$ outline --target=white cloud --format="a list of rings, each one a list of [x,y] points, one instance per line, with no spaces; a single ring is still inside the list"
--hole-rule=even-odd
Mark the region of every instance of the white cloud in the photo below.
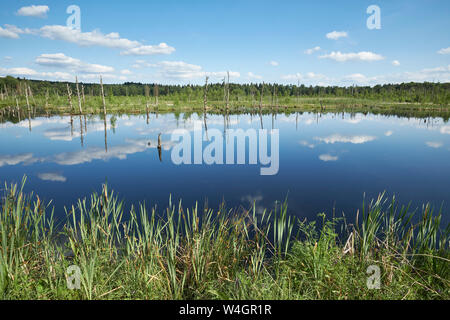
[[[196,65],[187,63],[182,61],[163,61],[157,63],[156,66],[158,69],[158,75],[164,78],[180,80],[185,80],[190,79],[201,78],[206,76],[213,77],[222,78],[227,75],[227,71],[213,72],[209,72],[203,71],[201,66]],[[240,73],[231,71],[230,73],[230,77],[240,77]]]
[[[270,61],[269,63],[270,65],[275,67],[280,65],[279,64],[277,61]]]
[[[300,73],[299,73],[283,75],[282,74],[281,79],[291,81],[297,80],[295,81],[302,80],[312,82],[313,82],[320,85],[323,81],[329,81],[330,79],[326,76],[319,73],[309,72],[305,74],[304,75]]]
[[[21,67],[17,68],[0,68],[0,75],[4,76],[8,75],[17,76],[31,77],[35,79],[52,80],[56,80],[73,81],[74,77],[73,73],[65,72],[39,72],[35,70],[28,68]],[[83,73],[78,76],[78,80],[99,80],[99,73]],[[123,80],[126,78],[112,74],[102,74],[103,79],[116,79]]]
[[[329,39],[334,40],[338,40],[340,38],[344,38],[348,37],[348,33],[344,31],[333,31],[331,32],[326,34],[326,37]]]
[[[72,80],[73,82],[73,74],[65,72],[42,72],[37,74],[38,75],[43,78],[46,79],[69,80]],[[79,78],[81,78],[80,76]]]
[[[33,76],[38,74],[38,72],[32,69],[24,67],[10,68],[1,68],[0,66],[0,74],[6,75],[25,76]]]
[[[438,51],[437,53],[440,54],[450,54],[450,47],[446,47],[448,48],[443,48]]]
[[[326,162],[331,161],[337,161],[339,159],[338,156],[333,156],[329,154],[321,154],[319,157],[319,159]]]
[[[156,148],[159,142],[146,139],[126,139],[125,141],[127,144],[110,147],[107,152],[102,148],[94,147],[73,152],[60,153],[48,159],[60,165],[76,165],[91,162],[95,160],[101,160],[105,161],[111,159],[117,159],[124,160],[129,155],[142,152],[149,148]],[[163,141],[161,145],[164,150],[169,150],[177,143],[170,141]]]
[[[313,144],[312,144],[305,140],[303,140],[298,143],[301,145],[312,149],[316,146]]]
[[[251,79],[262,79],[262,76],[254,74],[255,73],[249,72],[248,72],[247,76]]]
[[[264,212],[264,208],[261,204],[264,198],[261,193],[257,193],[259,194],[251,195],[251,194],[241,197],[241,202],[245,202],[249,204],[247,205],[253,206],[254,204],[255,208],[255,212],[258,214],[262,214]]]
[[[138,69],[151,67],[155,67],[157,65],[153,64],[152,64],[144,60],[137,60],[136,59],[135,64],[132,65],[132,68]]]
[[[393,66],[400,66],[400,62],[397,60],[393,60],[392,63]]]
[[[450,82],[450,65],[433,68],[429,68],[418,71],[397,73],[373,76],[371,77],[367,77],[361,74],[354,74],[345,76],[340,80],[344,81],[350,81],[357,82],[360,84],[365,84],[367,85],[392,83],[413,82],[422,82],[426,81],[433,82],[439,81],[440,82]]]
[[[100,46],[112,48],[127,49],[133,48],[141,45],[138,41],[134,41],[123,38],[117,33],[104,34],[97,30],[90,32],[85,32],[65,26],[59,25],[48,25],[43,27],[39,30],[39,34],[43,37],[55,40],[62,40],[67,42],[74,43],[80,46]]]
[[[54,54],[42,54],[36,58],[35,62],[40,65],[45,66],[58,67],[71,70],[74,73],[80,72],[81,73],[109,73],[114,72],[114,68],[112,67],[95,64],[85,63],[78,59],[67,56],[62,53],[58,53]]]
[[[294,74],[282,75],[281,78],[285,80],[299,80],[303,79],[303,77],[301,73],[298,73]]]
[[[0,155],[0,167],[7,165],[16,165],[21,163],[30,164],[36,161],[38,161],[34,158],[32,153],[25,153],[27,154],[11,155]]]
[[[368,78],[364,75],[360,73],[354,73],[356,74],[351,74],[343,77],[343,80],[346,81],[346,80],[359,83],[366,83],[368,80]]]
[[[92,46],[100,46],[109,48],[122,49],[121,55],[143,55],[166,54],[172,54],[176,49],[164,43],[160,43],[159,45],[145,45],[140,42],[120,37],[119,33],[115,32],[104,34],[98,30],[87,32],[81,32],[80,30],[61,25],[48,25],[44,26],[39,29],[21,29],[15,26],[4,24],[5,28],[0,28],[0,37],[5,37],[17,39],[20,34],[32,34],[53,40],[60,40],[76,44],[83,47]]]
[[[168,55],[174,52],[176,48],[169,46],[165,43],[161,43],[158,45],[144,45],[134,48],[129,49],[125,51],[121,52],[121,55],[147,55],[164,54]]]
[[[393,131],[389,130],[385,132],[385,136],[389,137],[390,136],[393,134]]]
[[[203,77],[204,73],[201,66],[196,65],[187,63],[182,61],[163,61],[156,64],[160,70],[160,75],[166,78],[181,79],[189,79]]]
[[[353,124],[357,124],[361,122],[362,119],[350,118],[352,119],[344,119],[343,121],[347,123]]]
[[[57,173],[39,173],[38,176],[38,178],[45,181],[60,182],[66,182],[67,180],[67,178]]]
[[[437,81],[442,82],[450,82],[450,65],[433,68],[426,68],[419,71],[411,72],[406,72],[398,74],[394,74],[378,76],[374,77],[372,81],[377,83],[410,82],[421,82],[428,81],[433,82]]]
[[[120,74],[126,75],[130,75],[133,73],[131,71],[127,69],[124,69],[120,71],[122,73]]]
[[[16,33],[8,29],[3,29],[5,28],[0,27],[0,37],[7,38],[15,39],[19,38],[19,34]]]
[[[0,27],[0,37],[15,39],[16,39],[20,38],[20,34],[29,34],[34,33],[29,29],[21,29],[13,25],[6,24],[5,23],[4,28]]]
[[[20,8],[17,12],[18,15],[23,16],[29,16],[42,18],[46,17],[47,12],[49,11],[49,7],[45,5],[30,5],[32,6],[28,6]]]
[[[332,135],[327,137],[321,138],[323,137],[316,137],[313,139],[323,142],[327,144],[342,143],[362,144],[368,142],[372,141],[376,139],[376,137],[372,136],[363,135],[345,136],[344,136],[340,134],[334,134]]]
[[[377,61],[382,60],[385,58],[384,57],[378,54],[371,52],[366,51],[355,53],[341,53],[340,51],[334,52],[334,51],[329,54],[326,54],[319,57],[320,58],[325,59],[331,59],[339,62],[354,61]]]
[[[316,52],[321,50],[322,49],[318,46],[316,46],[316,47],[305,50],[304,53],[310,55]]]
[[[202,77],[207,76],[215,78],[223,78],[227,76],[227,72],[225,71],[221,71],[217,72],[204,72],[202,76]],[[240,77],[240,73],[235,71],[230,71],[229,74],[230,78],[238,78]]]
[[[440,133],[445,134],[450,134],[450,126],[442,126],[440,130]]]
[[[440,148],[444,145],[443,144],[442,142],[434,142],[430,141],[432,142],[426,142],[426,145],[429,147],[434,148],[438,149],[436,148]]]
[[[308,72],[305,76],[304,78],[314,80],[327,80],[328,78],[328,77],[324,75],[319,73],[309,72]]]

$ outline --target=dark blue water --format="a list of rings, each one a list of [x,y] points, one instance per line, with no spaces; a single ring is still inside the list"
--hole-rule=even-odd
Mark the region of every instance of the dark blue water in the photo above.
[[[386,190],[387,195],[395,195],[402,204],[412,203],[413,209],[429,201],[436,207],[444,206],[444,222],[449,223],[450,213],[450,125],[440,118],[422,119],[375,115],[328,114],[324,115],[306,113],[262,117],[263,129],[279,129],[279,169],[276,175],[260,175],[261,164],[225,165],[199,165],[173,164],[171,154],[175,142],[169,140],[175,128],[186,128],[193,135],[195,121],[201,120],[203,134],[205,129],[202,117],[169,114],[151,115],[148,122],[145,116],[108,116],[105,129],[104,121],[98,117],[79,118],[74,116],[72,126],[70,117],[35,118],[15,124],[7,122],[0,125],[0,183],[18,181],[27,174],[26,190],[34,191],[47,201],[52,200],[58,216],[64,216],[64,207],[100,189],[105,181],[128,204],[144,201],[150,206],[166,207],[170,194],[175,202],[182,198],[183,206],[203,205],[206,201],[209,207],[217,208],[224,199],[229,207],[248,206],[255,201],[257,209],[273,208],[275,201],[288,198],[289,211],[297,216],[312,219],[322,212],[339,216],[343,212],[350,221],[362,203],[364,193],[369,199]],[[242,115],[229,115],[224,128],[224,116],[208,115],[206,123],[210,133],[217,129],[221,132],[237,128],[257,130],[261,128],[260,116]],[[159,132],[162,140],[161,159],[157,148]]]

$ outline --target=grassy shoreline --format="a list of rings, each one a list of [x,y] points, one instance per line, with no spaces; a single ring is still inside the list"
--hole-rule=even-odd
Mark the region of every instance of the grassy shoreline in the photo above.
[[[363,98],[335,97],[304,97],[296,98],[288,97],[276,103],[269,98],[265,98],[260,101],[249,99],[241,99],[237,101],[231,101],[227,104],[222,100],[208,100],[206,110],[210,112],[234,112],[243,108],[248,110],[277,112],[290,111],[314,110],[325,111],[347,109],[354,109],[370,111],[370,109],[390,110],[445,111],[450,111],[449,103],[444,104],[409,102],[400,102],[392,100],[386,100]],[[148,109],[152,111],[202,111],[205,109],[203,100],[180,101],[169,97],[160,97],[158,103],[143,96],[111,96],[105,98],[107,112],[144,112]],[[27,100],[23,97],[8,97],[0,101],[0,109],[19,109],[26,113],[29,105],[32,113],[37,108],[49,112],[63,112],[75,114],[79,114],[79,107],[77,97],[72,97],[71,106],[66,96],[55,97],[35,96]],[[86,96],[81,102],[83,113],[103,113],[103,99],[99,96]]]
[[[22,193],[23,186],[6,185],[2,196],[0,215],[0,299],[450,299],[450,256],[449,247],[450,225],[442,230],[440,213],[434,213],[429,206],[424,206],[418,223],[412,223],[412,214],[408,207],[400,208],[394,199],[388,200],[383,195],[364,206],[353,226],[345,222],[344,238],[338,237],[337,220],[327,220],[323,214],[318,216],[320,223],[303,221],[287,215],[287,203],[281,203],[275,211],[258,215],[252,209],[237,213],[223,207],[202,212],[197,208],[183,209],[181,204],[170,204],[160,215],[154,210],[149,211],[142,205],[129,211],[129,219],[124,218],[123,204],[104,185],[101,193],[82,200],[67,210],[67,221],[57,229],[51,209],[40,201],[39,197]],[[68,290],[66,280],[66,269],[73,264],[81,269],[80,290]],[[380,267],[381,289],[367,289],[367,268],[372,265]],[[294,225],[299,232],[293,232]]]
[[[356,104],[344,104],[346,103],[321,105],[319,104],[309,104],[285,106],[279,106],[263,105],[260,109],[258,105],[230,105],[227,110],[219,101],[217,105],[210,105],[205,109],[200,104],[184,105],[175,106],[166,104],[152,105],[116,105],[108,104],[107,110],[107,114],[118,115],[132,115],[165,114],[169,113],[180,114],[191,114],[204,115],[205,113],[213,115],[227,115],[250,114],[257,116],[264,115],[284,114],[288,115],[308,112],[324,114],[348,113],[353,114],[357,113],[405,117],[411,117],[424,119],[431,117],[441,117],[446,123],[450,118],[450,107],[442,107],[430,105],[404,104],[396,104],[398,105],[386,104],[372,105],[364,103]],[[0,108],[0,123],[8,121],[15,123],[26,119],[30,119],[43,116],[47,117],[54,116],[78,116],[81,114],[65,106],[58,107],[37,105],[28,111],[26,107],[8,107]],[[104,115],[103,107],[99,105],[91,104],[88,107],[83,105],[83,116]]]

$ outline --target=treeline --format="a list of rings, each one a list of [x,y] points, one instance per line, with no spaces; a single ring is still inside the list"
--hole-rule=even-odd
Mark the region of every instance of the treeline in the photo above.
[[[261,93],[265,98],[270,97],[276,99],[310,97],[336,97],[381,100],[394,102],[450,104],[450,83],[435,83],[427,82],[421,83],[409,82],[411,83],[377,85],[372,87],[368,86],[351,86],[347,87],[333,86],[326,86],[284,85],[272,83],[229,84],[229,101],[252,100],[259,101]],[[121,84],[104,84],[105,96],[146,96],[150,97],[165,96],[178,101],[194,101],[203,99],[204,85],[165,85],[153,83],[148,84],[129,82]],[[34,95],[59,96],[67,95],[67,83],[73,92],[75,92],[75,83],[21,79],[9,76],[0,78],[0,91],[2,99],[7,96],[24,94],[24,88],[29,87]],[[208,85],[208,99],[218,101],[224,100],[228,90],[225,83],[214,83]],[[80,82],[86,95],[95,96],[100,95],[100,83],[84,83]]]

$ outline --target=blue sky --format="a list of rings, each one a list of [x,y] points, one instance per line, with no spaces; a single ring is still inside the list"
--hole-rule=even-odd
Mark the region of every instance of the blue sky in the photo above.
[[[76,74],[82,82],[98,81],[100,73],[108,84],[127,81],[172,83],[202,83],[207,74],[213,82],[221,81],[226,71],[230,71],[231,82],[255,82],[302,83],[308,85],[370,85],[411,81],[450,81],[450,1],[427,0],[389,1],[370,0],[336,1],[267,1],[263,0],[229,1],[178,0],[154,1],[42,1],[2,0],[0,12],[0,76],[11,75],[36,79],[73,81]],[[81,31],[67,26],[66,20],[71,15],[65,12],[69,5],[78,5],[81,13]],[[368,29],[366,22],[370,15],[366,11],[371,4],[380,7],[381,29]]]

